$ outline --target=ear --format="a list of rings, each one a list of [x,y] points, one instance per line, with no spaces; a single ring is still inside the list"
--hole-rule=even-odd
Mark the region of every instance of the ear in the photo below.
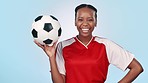
[[[76,18],[75,20],[75,27],[76,25]]]
[[[97,26],[97,20],[96,18],[95,27]]]

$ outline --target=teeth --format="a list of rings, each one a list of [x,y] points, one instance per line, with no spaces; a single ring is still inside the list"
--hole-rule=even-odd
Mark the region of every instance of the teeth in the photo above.
[[[90,30],[88,29],[81,29],[84,30]]]
[[[88,32],[90,30],[88,29],[82,29],[83,32]]]

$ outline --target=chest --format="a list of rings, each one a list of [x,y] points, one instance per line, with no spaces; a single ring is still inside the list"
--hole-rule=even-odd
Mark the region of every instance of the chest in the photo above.
[[[88,45],[87,49],[85,46],[78,44],[75,43],[63,49],[63,56],[66,64],[68,64],[77,66],[81,65],[80,66],[84,65],[84,66],[89,64],[92,65],[97,65],[97,66],[105,62],[106,60],[106,62],[108,61],[107,58],[105,46],[103,44],[93,43],[92,43],[89,45]]]

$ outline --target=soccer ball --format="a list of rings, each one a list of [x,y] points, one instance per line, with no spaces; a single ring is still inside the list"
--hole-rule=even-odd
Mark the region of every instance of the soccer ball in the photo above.
[[[58,19],[51,15],[40,15],[42,16],[38,16],[34,21],[32,24],[32,28],[31,32],[34,39],[35,40],[41,44],[43,45],[46,44],[50,46],[52,46],[54,42],[56,42],[59,38],[61,35],[62,30],[59,22]]]

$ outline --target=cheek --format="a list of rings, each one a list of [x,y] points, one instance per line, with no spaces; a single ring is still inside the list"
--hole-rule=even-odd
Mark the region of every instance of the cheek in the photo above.
[[[89,24],[91,28],[94,28],[96,24],[92,23]]]
[[[78,27],[80,27],[81,23],[77,22],[75,22],[75,26]]]
[[[94,23],[93,21],[92,26],[96,27],[97,23],[95,21]]]

